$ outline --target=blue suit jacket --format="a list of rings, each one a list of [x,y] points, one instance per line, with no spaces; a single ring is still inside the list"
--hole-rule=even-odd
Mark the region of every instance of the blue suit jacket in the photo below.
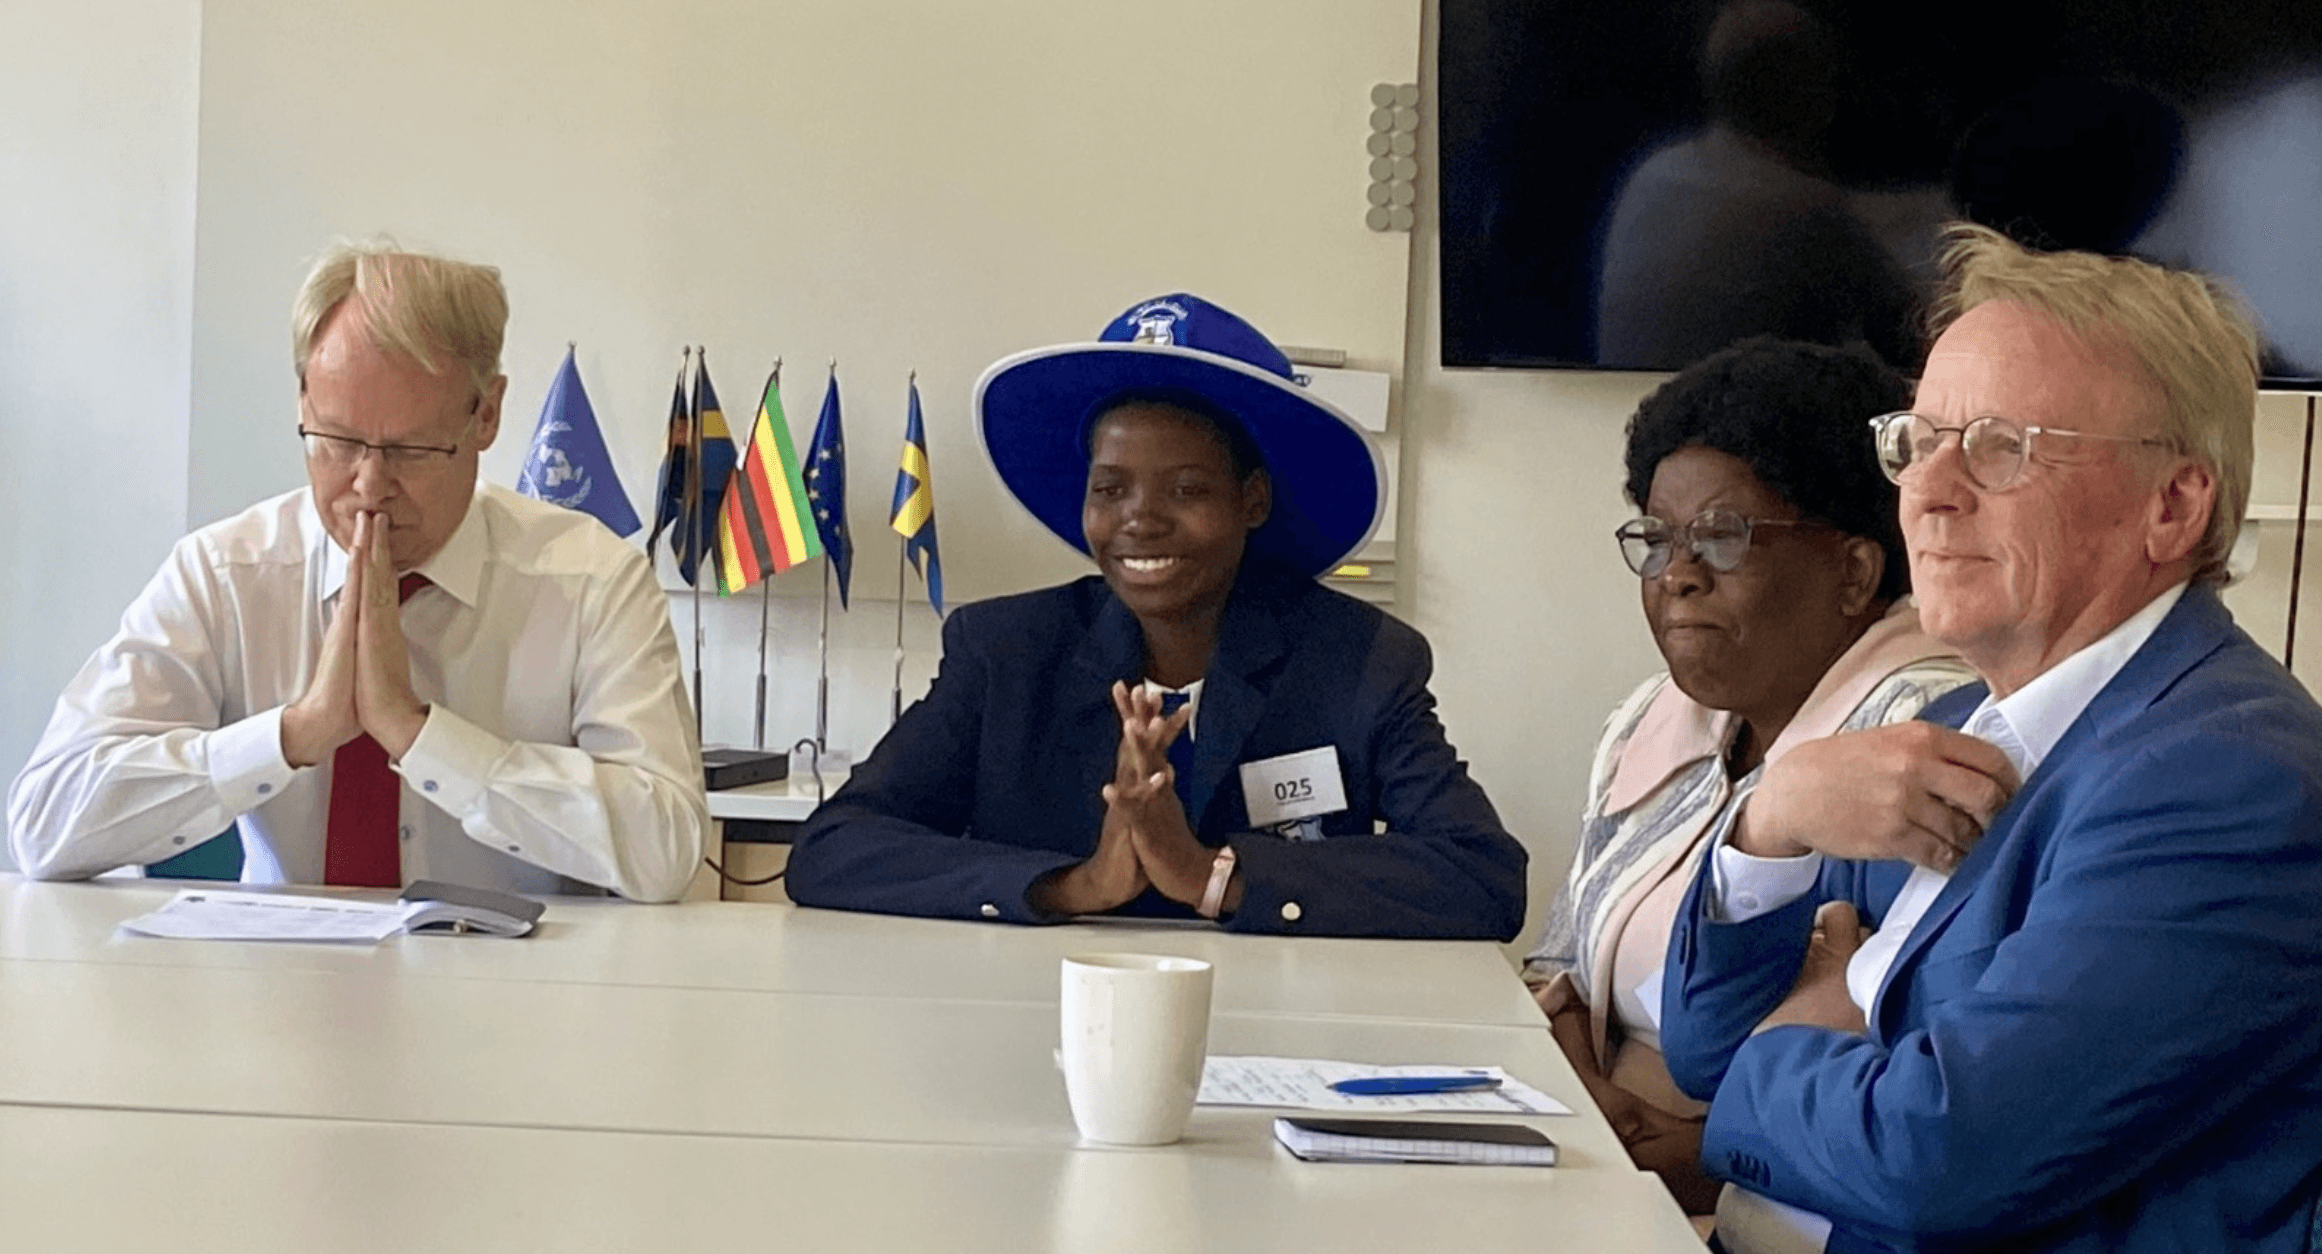
[[[1188,817],[1204,844],[1234,843],[1246,885],[1232,930],[1325,935],[1511,939],[1524,919],[1526,856],[1444,738],[1427,685],[1432,663],[1423,637],[1373,608],[1298,576],[1276,574],[1247,564],[1230,597],[1199,707]],[[1121,731],[1108,692],[1114,680],[1140,681],[1146,660],[1142,628],[1098,577],[960,608],[945,625],[943,659],[934,684],[805,826],[788,861],[787,890],[799,904],[912,915],[1050,922],[1025,900],[1031,883],[1094,852]],[[1322,840],[1301,842],[1251,830],[1237,765],[1327,745],[1336,747],[1348,808],[1321,820]],[[1150,891],[1125,912],[1189,916],[1191,911]]]
[[[2322,1176],[2322,709],[2238,628],[2210,589],[2194,587],[2083,714],[1983,837],[1908,937],[1870,1014],[1868,1037],[1797,1025],[1748,1034],[1789,990],[1818,904],[1849,899],[1874,924],[1896,898],[1907,866],[1827,861],[1816,892],[1776,912],[1736,925],[1704,920],[1705,866],[1678,918],[1665,982],[1662,1039],[1672,1074],[1689,1093],[1711,1098],[1702,1158],[1710,1173],[1834,1219],[1830,1250],[1959,1248],[2095,1251],[2301,1251]],[[1932,705],[1926,716],[1957,727],[1986,694],[1977,684]]]

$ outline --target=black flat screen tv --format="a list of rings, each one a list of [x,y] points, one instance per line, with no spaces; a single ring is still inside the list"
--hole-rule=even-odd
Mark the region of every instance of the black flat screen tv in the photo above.
[[[2036,245],[2133,254],[2222,276],[2242,292],[2262,323],[2269,386],[2314,388],[2322,377],[2322,0],[1967,0],[1931,6],[1852,0],[1440,0],[1439,91],[1443,365],[1672,370],[1747,334],[1770,333],[1826,342],[1866,341],[1903,370],[1916,370],[1939,225],[1964,216]]]

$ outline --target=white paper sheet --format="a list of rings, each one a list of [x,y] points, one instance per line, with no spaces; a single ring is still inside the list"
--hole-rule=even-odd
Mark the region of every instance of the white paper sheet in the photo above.
[[[1327,1060],[1212,1055],[1207,1059],[1197,1102],[1204,1105],[1278,1107],[1340,1112],[1459,1112],[1493,1114],[1572,1114],[1571,1108],[1495,1067],[1475,1067],[1449,1064],[1380,1066]],[[1384,1096],[1361,1096],[1338,1093],[1327,1086],[1337,1081],[1357,1078],[1447,1074],[1471,1072],[1487,1073],[1501,1080],[1501,1086],[1492,1090]]]
[[[181,939],[270,940],[319,942],[376,943],[402,930],[413,906],[401,902],[375,903],[347,899],[188,889],[152,913],[125,921],[121,928],[148,936]]]

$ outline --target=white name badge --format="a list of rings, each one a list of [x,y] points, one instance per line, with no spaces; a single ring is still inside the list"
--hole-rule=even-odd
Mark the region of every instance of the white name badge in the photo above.
[[[1313,749],[1240,765],[1239,772],[1251,826],[1258,828],[1345,810],[1346,800],[1335,745],[1327,745]]]

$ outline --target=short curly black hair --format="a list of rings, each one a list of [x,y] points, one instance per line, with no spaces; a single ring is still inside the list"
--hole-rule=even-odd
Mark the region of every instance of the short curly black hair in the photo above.
[[[1661,460],[1682,448],[1700,445],[1746,462],[1762,482],[1806,516],[1879,543],[1887,554],[1879,597],[1889,601],[1909,593],[1908,563],[1898,520],[1898,492],[1877,463],[1868,419],[1910,407],[1911,386],[1865,347],[1839,348],[1754,336],[1689,365],[1646,398],[1628,423],[1625,460],[1627,497],[1642,509]]]

